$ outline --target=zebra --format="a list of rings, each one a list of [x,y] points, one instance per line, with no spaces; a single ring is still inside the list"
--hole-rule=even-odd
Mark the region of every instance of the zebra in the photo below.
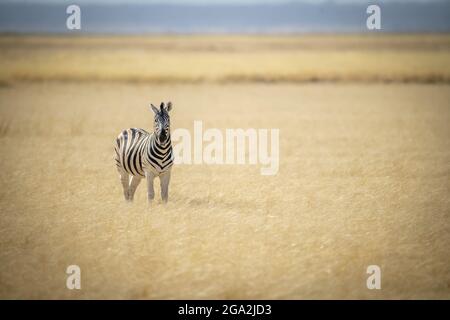
[[[139,128],[130,128],[120,133],[116,140],[115,147],[115,160],[123,188],[125,200],[129,201],[133,201],[135,192],[142,178],[146,177],[147,183],[147,194],[149,203],[153,200],[155,195],[153,185],[154,179],[159,176],[161,189],[161,195],[163,203],[167,203],[168,199],[168,189],[174,157],[173,155],[170,132],[170,119],[169,112],[172,108],[172,103],[168,102],[166,107],[162,101],[159,109],[152,104],[150,106],[154,113],[154,129],[153,134]]]

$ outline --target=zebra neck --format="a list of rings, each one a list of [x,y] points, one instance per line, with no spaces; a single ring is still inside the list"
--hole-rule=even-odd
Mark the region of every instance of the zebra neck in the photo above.
[[[169,152],[170,152],[171,146],[171,139],[170,134],[168,137],[166,143],[162,144],[160,143],[156,137],[156,136],[154,133],[152,141],[149,147],[152,149],[156,149],[160,154],[165,154]]]

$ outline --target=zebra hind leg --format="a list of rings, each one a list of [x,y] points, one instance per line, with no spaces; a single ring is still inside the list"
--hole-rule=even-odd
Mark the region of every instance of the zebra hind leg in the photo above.
[[[129,193],[129,188],[130,190],[129,183],[129,174],[123,171],[121,171],[120,174],[120,179],[123,187],[123,191],[125,199],[126,201],[130,200]]]
[[[134,195],[136,190],[138,186],[141,181],[142,178],[138,176],[132,176],[129,188],[128,199],[129,201],[133,201]]]

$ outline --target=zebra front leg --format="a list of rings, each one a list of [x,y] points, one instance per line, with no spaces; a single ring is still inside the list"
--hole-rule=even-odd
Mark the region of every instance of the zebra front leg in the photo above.
[[[160,175],[160,176],[161,195],[163,203],[167,203],[168,199],[168,188],[170,180],[170,176],[171,174],[170,170],[168,170]]]
[[[120,177],[123,188],[123,193],[126,201],[127,200],[128,202],[129,198],[129,174],[123,171],[121,172],[120,173]]]
[[[151,203],[151,202],[154,198],[154,188],[153,181],[154,183],[155,174],[149,171],[150,172],[145,172],[146,177],[147,181],[147,192],[148,202]]]
[[[128,195],[129,199],[127,200],[132,201],[133,201],[134,195],[136,190],[138,186],[141,181],[141,177],[137,176],[133,176],[131,177],[131,181],[130,183]]]

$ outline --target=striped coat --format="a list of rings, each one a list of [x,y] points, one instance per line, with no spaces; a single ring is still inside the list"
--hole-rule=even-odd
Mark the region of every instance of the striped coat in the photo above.
[[[170,136],[165,144],[158,142],[154,133],[150,133],[142,129],[136,128],[131,128],[124,131],[117,137],[115,147],[115,161],[119,172],[125,172],[133,176],[138,176],[145,177],[145,169],[149,170],[158,176],[162,173],[170,169],[173,164],[173,153]]]

